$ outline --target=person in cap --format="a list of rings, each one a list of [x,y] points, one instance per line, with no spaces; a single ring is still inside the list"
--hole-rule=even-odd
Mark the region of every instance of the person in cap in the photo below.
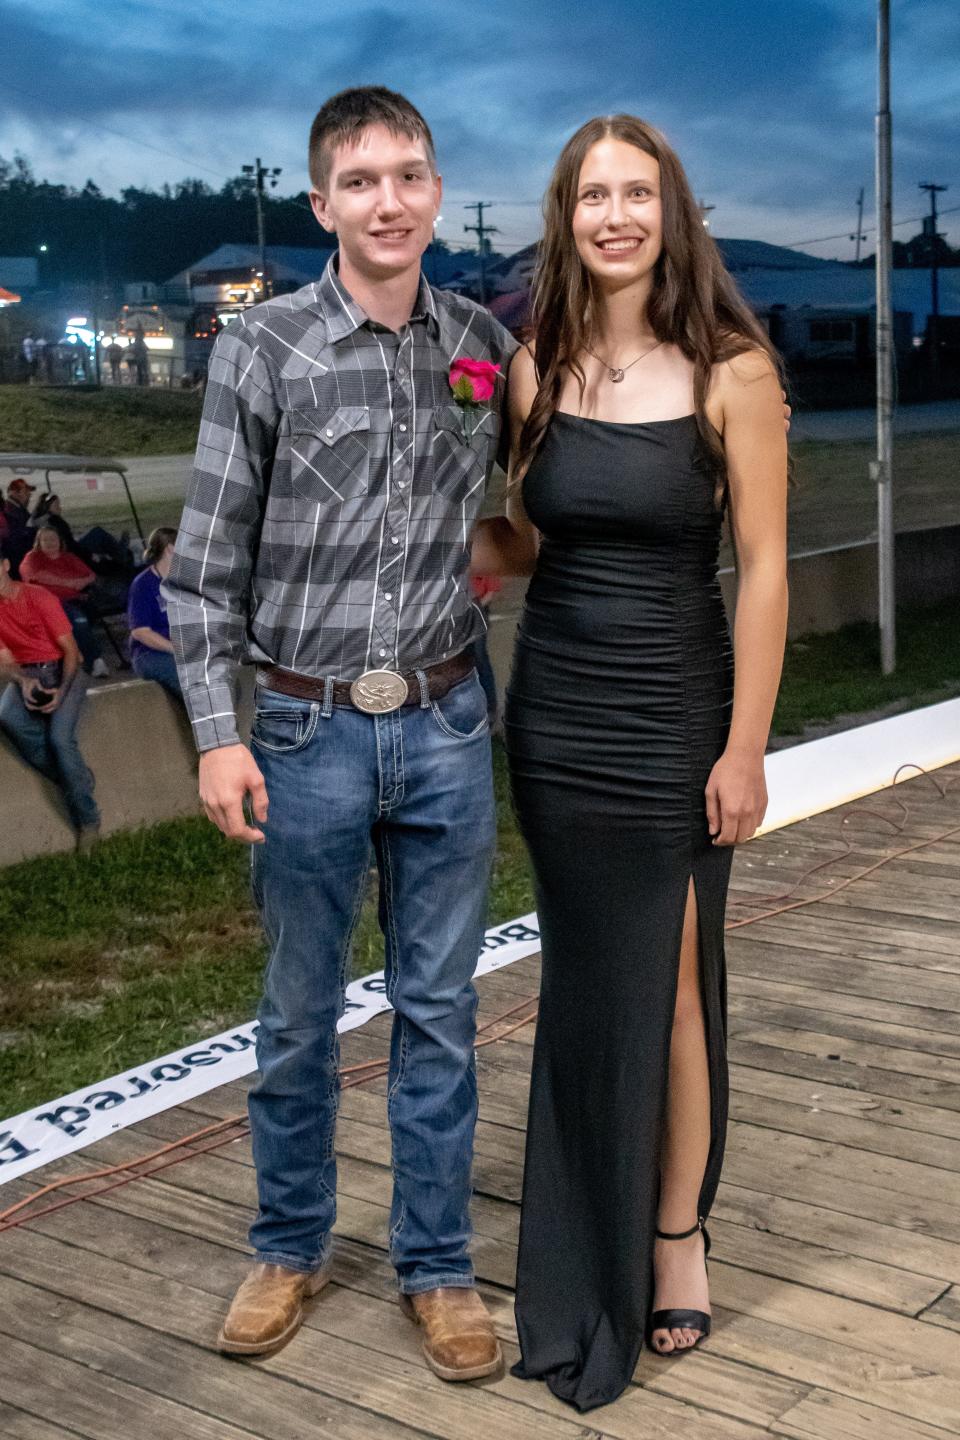
[[[20,563],[33,545],[34,535],[30,525],[30,496],[37,488],[22,477],[16,477],[8,483],[3,511],[6,527],[7,551],[13,576],[18,579]]]

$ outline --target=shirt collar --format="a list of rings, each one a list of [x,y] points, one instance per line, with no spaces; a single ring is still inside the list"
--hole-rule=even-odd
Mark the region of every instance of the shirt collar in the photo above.
[[[337,264],[338,252],[333,252],[322,275],[314,286],[316,300],[326,320],[329,338],[333,343],[349,336],[370,320],[365,311],[351,296],[339,278]],[[426,321],[436,339],[440,332],[439,317],[432,289],[421,272],[417,297],[411,317],[412,321]]]

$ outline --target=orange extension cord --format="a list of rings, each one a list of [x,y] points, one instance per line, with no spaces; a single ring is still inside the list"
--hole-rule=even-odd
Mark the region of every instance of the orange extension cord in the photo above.
[[[62,1178],[35,1191],[0,1214],[0,1233],[87,1199],[95,1198],[140,1178],[148,1178],[190,1158],[212,1151],[249,1134],[244,1112],[196,1131],[124,1164]],[[896,859],[960,835],[959,824],[931,838],[905,846],[862,869],[821,893],[790,902],[790,898],[811,876],[850,853],[854,847],[843,828],[854,815],[869,815],[891,826],[895,834],[903,834],[909,814],[908,805],[897,799],[903,817],[898,821],[866,806],[852,805],[840,813],[839,830],[846,849],[808,868],[790,889],[778,895],[730,897],[732,904],[773,906],[748,917],[727,922],[725,929],[732,930],[828,899]],[[478,1028],[477,1048],[496,1043],[535,1020],[538,1008],[537,997],[529,997]],[[388,1074],[387,1056],[343,1068],[341,1089],[366,1083]],[[106,1185],[71,1196],[29,1214],[20,1213],[48,1194],[65,1187],[85,1184],[119,1174],[124,1177]],[[960,774],[949,775],[945,784],[921,766],[909,762],[898,767],[893,780],[894,787],[902,771],[912,769],[929,778],[943,799]],[[213,1143],[197,1147],[196,1142],[209,1138]],[[186,1152],[163,1160],[174,1151]],[[148,1169],[142,1169],[154,1161],[160,1161]]]

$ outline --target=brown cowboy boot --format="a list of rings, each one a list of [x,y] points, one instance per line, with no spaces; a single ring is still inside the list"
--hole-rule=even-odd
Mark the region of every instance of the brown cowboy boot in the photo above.
[[[400,1294],[401,1305],[407,1315],[424,1328],[423,1353],[430,1368],[441,1378],[448,1381],[466,1381],[492,1375],[503,1365],[502,1351],[494,1331],[492,1319],[483,1301],[473,1287],[443,1287],[410,1295]]]
[[[319,1292],[329,1282],[330,1264],[312,1272],[299,1272],[280,1265],[257,1262],[252,1268],[236,1292],[217,1341],[218,1348],[225,1353],[240,1355],[259,1355],[280,1348],[297,1332],[302,1320],[302,1307],[304,1299]]]

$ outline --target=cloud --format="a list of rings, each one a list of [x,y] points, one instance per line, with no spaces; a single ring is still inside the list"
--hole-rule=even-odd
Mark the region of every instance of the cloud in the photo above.
[[[730,233],[725,217],[742,216],[760,239],[851,223],[857,188],[872,194],[875,6],[872,0],[796,0],[788,7],[752,0],[722,7],[713,0],[589,0],[492,0],[482,9],[429,0],[416,4],[355,0],[348,12],[338,0],[277,0],[267,9],[248,0],[166,1],[162,6],[120,0],[106,8],[89,0],[0,0],[0,26],[14,90],[0,87],[0,154],[22,148],[46,177],[82,184],[89,174],[108,191],[125,184],[233,174],[256,154],[284,168],[283,189],[305,185],[305,138],[312,115],[325,96],[352,83],[384,83],[409,95],[432,123],[448,188],[450,237],[459,236],[460,203],[479,198],[525,202],[491,216],[510,241],[529,239],[536,229],[536,206],[556,155],[568,135],[591,114],[627,108],[659,124],[676,144],[697,191],[715,204],[718,233]],[[960,96],[960,12],[945,0],[900,0],[893,36],[897,206],[915,212],[918,179],[954,180],[956,103]]]

